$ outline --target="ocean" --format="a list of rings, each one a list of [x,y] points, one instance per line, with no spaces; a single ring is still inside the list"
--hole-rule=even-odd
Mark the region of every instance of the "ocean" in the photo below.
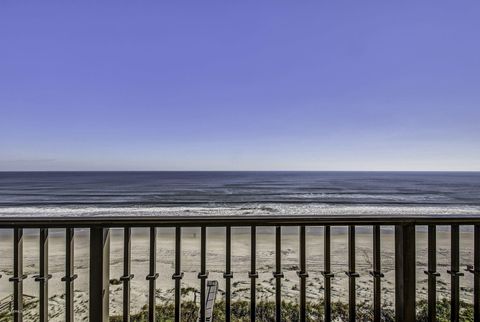
[[[236,215],[262,216],[267,215],[354,215],[358,214],[385,215],[480,215],[480,172],[0,172],[0,216],[158,216],[193,215],[197,216]]]

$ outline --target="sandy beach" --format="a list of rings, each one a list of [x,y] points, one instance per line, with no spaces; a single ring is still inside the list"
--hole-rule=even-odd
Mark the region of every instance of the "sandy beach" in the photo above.
[[[62,230],[53,229],[50,234],[49,257],[49,269],[53,277],[49,282],[50,310],[52,321],[61,321],[63,317],[63,300],[64,285],[60,280],[64,273],[64,235]],[[147,302],[147,282],[145,278],[148,268],[148,230],[132,229],[132,271],[135,277],[132,281],[131,312],[138,312]],[[248,228],[232,228],[232,265],[234,273],[232,300],[249,299],[250,236]],[[157,245],[157,265],[160,276],[157,282],[157,304],[173,301],[173,281],[171,277],[174,271],[174,229],[159,227]],[[77,230],[75,240],[75,272],[80,276],[75,282],[75,310],[77,321],[88,320],[88,289],[89,237],[88,230]],[[257,282],[257,299],[274,300],[274,290],[272,275],[275,255],[273,228],[261,228],[257,234],[257,263],[259,275]],[[323,228],[307,228],[307,264],[309,273],[307,294],[308,300],[315,301],[323,298],[323,279],[320,272],[323,268]],[[298,278],[295,273],[298,268],[298,228],[283,228],[282,245],[282,265],[285,276],[282,285],[284,299],[294,301],[298,298]],[[361,274],[357,281],[357,297],[359,301],[372,302],[372,279],[368,272],[372,267],[372,237],[370,228],[357,228],[356,241],[356,251],[357,271]],[[332,289],[332,301],[347,301],[347,277],[344,273],[347,266],[347,237],[344,227],[332,228],[332,270],[335,274]],[[181,287],[199,288],[197,276],[200,265],[199,229],[189,228],[182,231],[182,269],[185,273]],[[220,284],[219,299],[223,296],[224,282],[222,276],[225,264],[225,255],[224,229],[212,228],[207,231],[207,268],[210,273],[209,279],[218,280]],[[387,226],[382,232],[382,270],[385,275],[382,286],[384,306],[391,307],[394,302],[394,243],[392,229]],[[24,244],[24,269],[29,278],[24,281],[24,294],[36,297],[38,293],[38,284],[31,277],[38,273],[38,230],[26,230]],[[437,232],[438,247],[438,270],[441,274],[437,286],[439,297],[449,297],[449,277],[448,273],[450,257],[450,235],[448,231]],[[12,274],[12,237],[10,232],[5,232],[0,239],[0,255],[3,259],[0,263],[0,297],[4,298],[12,293],[12,284],[7,280]],[[419,228],[417,232],[417,285],[418,299],[426,298],[426,276],[423,272],[426,268],[427,234]],[[110,280],[122,277],[123,253],[123,232],[113,228],[111,236]],[[473,261],[473,233],[466,231],[461,233],[461,263],[462,269]],[[110,286],[110,315],[121,315],[122,303],[122,284]],[[461,280],[461,299],[472,302],[473,274],[466,274]],[[37,307],[33,304],[25,313],[26,317],[34,318],[37,314]],[[192,299],[194,294],[190,293],[185,299]]]

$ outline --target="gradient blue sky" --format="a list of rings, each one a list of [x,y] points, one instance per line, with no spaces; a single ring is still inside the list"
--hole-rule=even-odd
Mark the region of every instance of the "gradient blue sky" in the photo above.
[[[110,2],[68,1],[48,2],[0,1],[0,170],[382,170],[480,170],[480,1],[160,1]]]

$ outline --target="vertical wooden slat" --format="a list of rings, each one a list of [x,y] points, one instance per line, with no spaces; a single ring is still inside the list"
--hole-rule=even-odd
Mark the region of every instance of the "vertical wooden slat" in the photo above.
[[[474,228],[474,265],[473,269],[474,277],[474,321],[480,321],[480,225],[475,225]]]
[[[415,225],[412,223],[404,223],[395,226],[395,320],[398,322],[414,322],[416,317],[416,278],[415,274],[416,262],[416,246]]]
[[[175,272],[172,277],[175,281],[175,305],[174,318],[175,322],[180,322],[181,318],[181,280],[184,274],[181,270],[181,241],[182,231],[181,227],[177,226],[175,230]]]
[[[226,264],[225,271],[223,276],[225,279],[225,322],[231,322],[231,279],[233,278],[233,274],[231,266],[231,227],[227,225],[226,230],[226,256],[225,260]]]
[[[198,276],[200,280],[200,311],[199,322],[206,322],[206,281],[208,277],[208,273],[206,269],[206,227],[202,225],[201,230],[201,255],[200,272]]]
[[[74,272],[74,228],[66,228],[65,245],[66,254],[65,259],[65,275],[62,279],[63,282],[65,282],[65,322],[74,322],[74,309],[73,305],[74,293],[74,280],[78,277]]]
[[[331,305],[331,278],[335,277],[331,270],[331,237],[330,239],[331,230],[330,226],[325,226],[324,229],[324,271],[321,272],[324,278],[325,287],[324,290],[324,318],[325,322],[331,322],[331,314],[332,310]]]
[[[156,267],[157,231],[157,227],[150,227],[149,240],[149,275],[145,278],[149,281],[148,304],[148,316],[149,322],[155,322],[156,295],[156,281],[159,275],[156,271]]]
[[[306,230],[305,226],[300,226],[300,269],[297,273],[300,279],[300,306],[299,304],[300,313],[299,311],[300,321],[302,322],[306,321],[306,279],[308,275],[306,268]]]
[[[280,226],[276,226],[275,233],[275,272],[273,272],[273,276],[275,279],[275,322],[281,322],[281,315],[282,317],[281,310],[282,303],[281,296],[282,293],[281,288],[281,280],[284,276],[281,265],[282,265],[281,257],[281,249],[282,227]]]
[[[436,225],[428,225],[428,270],[423,273],[428,274],[428,322],[436,322],[436,304],[437,300],[436,291],[436,283],[437,277],[441,275],[436,271],[437,267],[436,251]]]
[[[383,274],[381,271],[381,236],[380,225],[375,225],[373,228],[373,271],[370,272],[373,278],[374,286],[374,308],[373,306],[374,317],[373,322],[380,322],[381,318],[381,278],[385,276]]]
[[[107,322],[109,319],[109,280],[110,262],[109,258],[110,250],[110,231],[108,228],[96,227],[90,228],[90,258],[89,291],[89,311],[90,321]]]
[[[44,322],[48,321],[48,280],[53,276],[48,273],[48,236],[49,234],[48,229],[44,228],[40,229],[39,248],[40,252],[39,259],[40,263],[39,264],[40,269],[39,274],[34,277],[36,282],[39,282],[39,318],[40,322]]]
[[[460,287],[460,276],[463,276],[463,273],[459,272],[459,225],[451,225],[451,268],[448,272],[451,276],[451,321],[455,322],[459,321],[459,317],[460,293],[459,291]]]
[[[256,272],[256,226],[251,226],[251,266],[249,276],[251,280],[250,291],[250,321],[253,322],[256,320],[256,280],[258,277],[258,272]]]
[[[124,240],[123,271],[123,275],[120,279],[123,283],[123,322],[130,322],[130,288],[131,280],[135,276],[131,272],[131,227],[124,227]]]
[[[474,276],[473,304],[474,308],[473,321],[480,321],[480,225],[476,224],[478,225],[474,225],[474,256],[473,261],[474,261],[473,265],[467,265],[466,271],[472,273]]]
[[[348,228],[348,266],[349,270],[346,274],[349,278],[349,321],[354,322],[356,319],[356,279],[360,275],[356,272],[355,251],[355,226],[351,225]]]
[[[13,277],[10,278],[9,281],[13,282],[13,318],[14,322],[23,322],[23,281],[26,277],[23,273],[23,228],[15,228],[14,231],[13,248],[14,252],[13,261]]]

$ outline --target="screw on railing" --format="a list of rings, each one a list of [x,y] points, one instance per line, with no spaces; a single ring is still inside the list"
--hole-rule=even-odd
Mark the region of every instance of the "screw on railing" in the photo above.
[[[459,315],[460,295],[459,291],[460,285],[460,276],[465,275],[459,271],[459,225],[451,225],[451,269],[446,272],[451,275],[451,321],[455,322],[459,321]]]
[[[197,275],[200,280],[200,311],[199,322],[206,322],[206,310],[205,306],[206,300],[206,281],[209,275],[209,273],[206,268],[206,227],[202,225],[200,237],[201,241],[201,245],[200,256],[201,254],[200,263],[200,273]]]
[[[281,285],[281,280],[284,276],[284,273],[282,271],[281,250],[282,228],[281,226],[276,226],[275,231],[275,272],[273,272],[273,276],[275,280],[275,321],[280,322],[281,320],[281,309],[282,303],[281,296],[282,298]]]
[[[231,227],[227,225],[226,230],[226,246],[225,261],[226,265],[225,270],[223,276],[225,280],[225,322],[231,322],[231,279],[233,278],[233,274],[231,266]]]
[[[149,275],[147,275],[145,279],[149,281],[148,302],[148,316],[149,322],[155,322],[156,293],[156,281],[159,275],[156,271],[156,255],[157,233],[157,227],[150,227],[149,240],[150,245],[149,248]]]
[[[345,272],[349,279],[349,321],[354,322],[356,319],[356,279],[360,275],[356,272],[355,257],[355,226],[351,225],[348,228],[348,267],[349,271]]]
[[[465,271],[474,274],[474,290],[473,294],[474,310],[474,321],[480,321],[480,225],[474,225],[474,265],[467,265]]]
[[[374,298],[373,305],[374,317],[373,322],[380,322],[381,318],[381,278],[385,276],[381,271],[381,233],[379,224],[373,227],[373,270],[369,273],[373,278],[374,286]]]
[[[123,271],[123,276],[120,277],[120,279],[123,283],[123,322],[130,322],[130,288],[131,280],[135,277],[131,272],[131,227],[124,227],[124,240]]]
[[[307,312],[306,303],[306,279],[308,276],[306,265],[306,226],[300,226],[300,269],[297,274],[300,280],[300,301],[299,306],[300,312],[300,321],[306,321],[306,310]]]
[[[40,252],[39,259],[40,263],[39,264],[40,270],[39,274],[34,276],[35,281],[40,283],[39,288],[39,321],[44,322],[48,321],[48,280],[52,278],[52,274],[48,274],[48,230],[47,228],[40,229],[39,248]]]
[[[324,290],[324,318],[325,322],[331,322],[331,315],[332,311],[331,304],[331,279],[335,276],[331,271],[331,237],[330,239],[331,230],[330,226],[325,226],[324,229],[324,271],[321,272],[324,278],[325,287]]]
[[[175,322],[180,322],[181,316],[181,281],[184,275],[184,274],[181,270],[181,238],[182,234],[181,227],[176,226],[175,231],[175,271],[172,278],[175,282],[175,309],[174,314]]]
[[[436,252],[436,225],[428,225],[428,270],[423,272],[428,275],[428,322],[436,322],[436,304],[437,300],[436,291],[436,281],[440,274],[436,271],[437,267]]]
[[[23,281],[27,276],[23,274],[23,228],[14,228],[13,251],[14,251],[13,258],[13,276],[8,280],[13,282],[13,316],[14,322],[23,322]]]
[[[474,321],[480,321],[480,225],[475,225],[474,228],[474,265],[472,268],[472,272],[474,275]]]
[[[251,226],[251,265],[249,275],[251,281],[250,290],[250,318],[251,322],[256,321],[256,280],[258,277],[258,273],[256,270],[256,226]]]
[[[66,228],[65,245],[66,254],[65,259],[65,276],[61,279],[65,284],[65,322],[74,322],[74,311],[73,307],[74,291],[74,280],[78,277],[74,272],[74,228]]]

